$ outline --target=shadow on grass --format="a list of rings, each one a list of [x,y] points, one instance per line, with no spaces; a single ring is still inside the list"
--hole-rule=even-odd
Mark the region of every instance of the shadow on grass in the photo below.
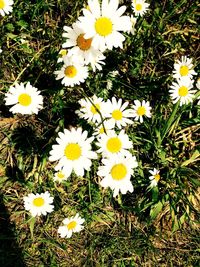
[[[15,234],[15,225],[11,224],[9,219],[9,215],[5,206],[3,202],[3,198],[0,194],[0,266],[5,267],[25,267],[25,265],[22,258],[22,252],[18,245],[16,241]]]

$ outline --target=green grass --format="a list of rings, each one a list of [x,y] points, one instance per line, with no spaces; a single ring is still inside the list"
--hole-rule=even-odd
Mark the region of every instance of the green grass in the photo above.
[[[199,145],[200,111],[195,102],[177,109],[173,114],[174,107],[169,98],[168,87],[171,83],[174,60],[185,54],[194,59],[195,70],[198,70],[197,1],[176,0],[149,1],[151,9],[144,17],[139,19],[136,25],[136,36],[127,35],[123,50],[119,49],[107,52],[106,64],[101,73],[91,74],[85,83],[70,89],[62,86],[60,81],[56,81],[53,72],[58,69],[57,56],[63,41],[62,34],[64,24],[69,26],[79,17],[84,1],[59,1],[49,0],[27,1],[15,1],[13,13],[0,19],[0,46],[4,52],[0,56],[1,63],[0,74],[0,177],[1,212],[0,217],[0,262],[2,266],[53,266],[113,266],[198,266],[200,258],[198,225],[199,221],[199,166]],[[59,185],[53,183],[53,164],[48,161],[49,153],[59,131],[70,127],[80,125],[92,133],[92,128],[75,115],[75,110],[79,108],[77,101],[83,97],[83,93],[89,96],[95,94],[107,99],[113,96],[120,97],[131,102],[135,99],[149,100],[153,109],[153,117],[142,124],[135,124],[126,130],[134,143],[133,150],[140,163],[132,180],[135,192],[114,199],[109,189],[104,190],[98,185],[99,179],[96,174],[99,163],[95,162],[92,170],[83,177],[72,176],[65,184]],[[12,115],[4,103],[4,94],[16,80],[21,82],[28,81],[40,90],[44,98],[44,109],[36,116]],[[45,217],[38,217],[34,223],[30,218],[29,213],[24,211],[23,197],[31,192],[43,192],[47,190],[54,196],[55,211]],[[58,238],[57,229],[64,217],[73,216],[78,211],[86,221],[84,230],[68,239]],[[158,165],[161,171],[161,179],[158,189],[149,191],[148,169]],[[112,70],[119,70],[119,76],[113,80],[112,90],[105,89]],[[128,6],[127,10],[131,14],[130,1],[123,1]]]

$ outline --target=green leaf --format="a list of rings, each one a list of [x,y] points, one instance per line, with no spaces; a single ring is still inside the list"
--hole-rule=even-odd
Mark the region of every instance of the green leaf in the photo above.
[[[173,223],[172,231],[174,232],[178,230],[180,228],[180,224],[179,223],[176,215],[175,215]]]
[[[197,150],[195,150],[190,159],[189,159],[185,161],[181,164],[181,167],[186,166],[194,162],[195,161],[199,160],[200,152]]]
[[[153,202],[157,202],[158,198],[158,195],[159,191],[157,186],[155,187],[153,187],[152,190],[152,198]]]
[[[28,23],[27,22],[23,20],[19,20],[16,24],[22,28],[26,29],[27,27],[28,29]]]
[[[29,222],[29,226],[31,234],[31,238],[34,238],[33,231],[34,231],[34,227],[36,219],[37,218],[33,217],[27,222]]]
[[[200,187],[200,181],[198,179],[190,178],[190,179],[192,182],[194,184],[199,187]]]
[[[11,32],[15,31],[14,30],[14,25],[11,23],[7,23],[5,26],[7,29],[8,30]]]
[[[151,208],[150,212],[150,216],[152,220],[154,220],[160,212],[162,210],[163,206],[162,202],[160,200],[158,203]]]

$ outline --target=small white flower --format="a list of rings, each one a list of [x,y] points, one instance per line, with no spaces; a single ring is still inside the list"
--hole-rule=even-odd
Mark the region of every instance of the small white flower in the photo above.
[[[54,174],[53,180],[56,182],[62,182],[68,179],[68,178],[62,170],[59,171]]]
[[[24,198],[24,204],[25,210],[29,211],[33,217],[42,215],[46,215],[48,213],[52,212],[54,207],[52,203],[53,203],[53,197],[51,197],[49,192],[47,191],[44,193],[38,194],[40,193],[34,194],[32,193],[25,197]]]
[[[58,163],[55,167],[55,170],[58,171],[62,170],[66,177],[69,177],[73,170],[77,176],[84,176],[84,170],[89,171],[92,164],[91,159],[96,159],[97,157],[96,153],[92,151],[91,142],[93,141],[94,137],[87,138],[89,132],[85,131],[82,132],[82,128],[73,128],[70,130],[64,129],[64,133],[60,132],[58,134],[59,137],[56,140],[58,144],[52,146],[52,151],[51,149],[50,154],[49,161],[58,161]]]
[[[69,238],[71,237],[73,232],[79,232],[85,227],[81,224],[83,224],[85,220],[79,216],[78,212],[74,217],[66,218],[63,221],[64,226],[59,226],[58,231],[58,232],[62,238],[66,237]]]
[[[139,100],[134,100],[134,104],[132,108],[133,108],[133,116],[135,120],[139,120],[141,124],[143,121],[143,116],[146,116],[150,118],[151,116],[151,109],[150,105],[148,101],[146,103],[143,99],[141,103]]]
[[[171,86],[170,87],[171,89],[169,90],[170,94],[171,99],[172,97],[172,102],[175,103],[179,101],[180,99],[180,106],[185,105],[183,104],[188,104],[188,103],[193,101],[194,95],[196,92],[196,90],[191,90],[192,87],[193,89],[193,80],[191,80],[187,78],[181,78],[183,79],[178,79],[177,82],[173,82]]]
[[[25,85],[22,83],[19,84],[17,83],[13,86],[10,87],[8,92],[5,95],[5,104],[8,105],[15,105],[9,110],[13,113],[30,114],[37,114],[40,109],[42,109],[43,103],[43,98],[40,94],[40,91],[36,88],[29,84],[31,83],[29,82]]]
[[[143,0],[132,0],[132,7],[136,16],[142,16],[150,9],[148,8],[149,6],[150,5]]]
[[[119,190],[123,194],[127,194],[127,191],[132,192],[133,192],[133,186],[130,180],[130,179],[133,174],[133,168],[137,167],[138,165],[135,157],[134,157],[129,153],[130,154],[125,157],[122,155],[120,155],[107,159],[106,158],[102,159],[103,166],[99,166],[97,174],[101,177],[105,177],[101,180],[100,185],[105,188],[109,187],[114,191],[113,194],[114,197],[119,194]]]
[[[4,52],[2,51],[4,50],[0,49],[0,53]]]
[[[132,33],[130,34],[135,35],[135,29],[136,31],[135,27],[137,20],[137,18],[132,15],[131,14],[130,18],[132,25],[132,27],[129,32],[128,30],[128,33]]]
[[[68,50],[66,49],[61,49],[58,54],[59,56],[58,61],[57,59],[58,64],[60,62],[64,62],[64,58],[67,56],[68,52]]]
[[[157,186],[158,183],[160,179],[160,173],[159,175],[160,171],[155,168],[154,169],[149,171],[151,175],[149,178],[151,182],[150,185],[150,187],[154,187]]]
[[[0,0],[0,15],[5,16],[5,15],[10,13],[11,11],[12,13],[13,6],[12,8],[13,3],[13,0]]]
[[[187,57],[188,56],[183,56],[182,55],[181,60],[177,60],[174,65],[173,77],[177,79],[186,78],[192,79],[194,77],[192,76],[197,74],[193,69],[194,65],[192,63],[192,59]]]
[[[83,99],[79,100],[79,104],[81,105],[80,110],[77,110],[76,112],[80,118],[83,118],[89,122],[94,122],[100,123],[107,115],[107,106],[105,102],[104,102],[102,98],[98,97],[95,95],[94,95],[89,99]],[[101,116],[100,114],[101,112]],[[102,116],[102,118],[100,117]]]
[[[79,18],[81,27],[82,27],[85,33],[84,38],[88,39],[92,37],[92,46],[96,49],[98,49],[103,52],[106,48],[110,50],[118,47],[122,48],[122,44],[125,38],[120,32],[125,32],[131,29],[131,22],[129,17],[123,15],[127,7],[123,6],[118,8],[119,4],[119,0],[103,0],[101,5],[98,0],[88,0],[88,9],[84,8],[83,11],[83,16]]]
[[[83,30],[80,23],[74,23],[73,22],[72,27],[64,26],[64,30],[63,37],[67,38],[66,42],[61,46],[64,48],[68,48],[68,56],[76,56],[82,62],[86,65],[91,64],[93,71],[97,69],[101,70],[102,68],[101,64],[106,64],[102,61],[106,58],[105,57],[100,50],[96,49],[92,46],[92,38],[86,39],[84,37],[85,32]]]
[[[61,83],[65,85],[66,86],[70,86],[72,87],[77,84],[79,85],[81,83],[85,81],[85,80],[88,76],[88,68],[81,63],[77,60],[74,60],[74,57],[65,56],[64,58],[63,56],[64,64],[63,66],[60,70],[53,72],[57,75],[56,80],[62,79]]]
[[[99,138],[98,141],[99,142],[95,144],[101,149],[97,150],[98,153],[102,153],[103,157],[109,157],[116,156],[120,154],[127,155],[127,152],[129,155],[128,149],[131,149],[133,145],[129,138],[127,134],[125,134],[124,130],[121,130],[118,135],[115,131],[108,131],[110,132],[106,134],[102,134]]]
[[[102,65],[105,65],[104,59],[105,61],[106,57],[101,53],[102,54],[99,54],[95,57],[90,60],[90,63],[92,68],[95,73],[96,70],[100,70],[98,71],[102,70]]]
[[[109,114],[108,115],[108,121],[113,128],[114,128],[115,125],[119,128],[125,127],[127,124],[131,124],[134,122],[128,118],[131,118],[132,116],[132,110],[127,108],[129,104],[128,102],[124,102],[122,105],[122,100],[121,98],[117,101],[115,97],[113,97],[111,101],[109,99],[107,102],[107,110]]]
[[[95,137],[96,135],[98,140],[101,136],[101,135],[105,134],[109,134],[113,128],[108,121],[105,120],[103,123],[99,123],[99,124],[95,129],[94,133],[93,134]]]

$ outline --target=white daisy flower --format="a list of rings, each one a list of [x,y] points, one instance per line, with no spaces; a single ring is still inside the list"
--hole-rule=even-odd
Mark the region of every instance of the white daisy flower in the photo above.
[[[138,165],[135,157],[134,157],[129,153],[126,157],[122,155],[120,155],[107,159],[106,158],[102,159],[102,164],[103,162],[104,166],[99,166],[97,174],[101,177],[105,177],[101,180],[100,185],[105,188],[109,187],[114,191],[113,194],[114,197],[119,194],[119,190],[123,194],[127,194],[127,191],[132,192],[133,192],[133,186],[130,180],[130,179],[133,174],[133,168],[137,167]]]
[[[84,37],[85,32],[83,30],[80,23],[74,23],[73,22],[72,27],[64,26],[64,30],[63,37],[67,38],[66,42],[61,46],[64,48],[70,48],[68,51],[68,55],[71,56],[75,56],[78,58],[87,65],[91,63],[93,70],[100,69],[102,69],[101,64],[106,64],[102,61],[106,58],[105,57],[99,50],[95,49],[92,45],[92,38],[86,39]]]
[[[115,97],[112,97],[112,98],[111,102],[109,99],[107,102],[107,110],[109,114],[108,115],[108,120],[111,126],[114,128],[115,125],[119,128],[125,127],[127,124],[131,124],[134,122],[128,118],[131,118],[132,116],[132,110],[130,109],[126,109],[129,104],[128,102],[124,102],[122,105],[122,100],[121,98],[117,101]]]
[[[59,171],[54,174],[53,180],[56,182],[62,182],[68,179],[68,178],[62,170]]]
[[[99,147],[100,147],[100,149],[96,151],[103,154],[101,155],[104,157],[109,157],[116,156],[120,154],[127,155],[127,153],[129,154],[131,153],[127,150],[133,147],[132,143],[129,139],[128,135],[126,134],[125,134],[124,130],[121,130],[118,135],[115,131],[108,131],[110,132],[106,134],[102,134],[98,140],[98,143],[95,144]]]
[[[97,70],[101,71],[102,69],[102,65],[105,65],[104,59],[105,61],[106,58],[102,53],[98,55],[92,59],[91,59],[90,63],[93,71],[95,72]]]
[[[13,6],[12,8],[13,3],[13,0],[0,0],[0,15],[5,16],[5,15],[10,13],[11,11],[12,13]]]
[[[194,77],[192,76],[197,74],[193,69],[194,65],[192,63],[192,59],[191,59],[186,56],[182,56],[181,59],[182,60],[177,60],[174,65],[173,77],[177,79],[186,78],[192,79]]]
[[[102,120],[101,116],[104,117],[102,118],[104,119],[107,115],[107,105],[103,100],[102,98],[98,97],[95,95],[94,95],[89,99],[83,99],[79,100],[79,103],[81,106],[80,110],[77,110],[76,112],[80,118],[82,118],[90,122],[94,122],[100,123]],[[101,114],[101,115],[100,117],[100,112]]]
[[[56,171],[62,170],[63,173],[65,173],[66,177],[69,177],[73,170],[77,176],[84,176],[84,170],[89,171],[92,164],[91,159],[97,159],[97,154],[91,150],[91,142],[93,141],[94,137],[87,138],[89,132],[84,131],[80,128],[73,128],[70,130],[64,129],[64,133],[60,132],[58,134],[59,137],[55,140],[59,143],[52,146],[52,151],[51,149],[50,154],[49,161],[59,161],[55,168]]]
[[[9,110],[13,113],[30,114],[37,114],[40,109],[42,109],[43,103],[43,98],[40,94],[40,91],[36,88],[31,85],[29,81],[25,86],[23,83],[18,84],[17,82],[14,86],[10,87],[8,92],[5,95],[5,105],[15,105]]]
[[[85,220],[79,216],[78,212],[74,217],[66,218],[63,221],[64,226],[59,226],[58,231],[61,237],[62,238],[66,237],[69,238],[71,237],[73,232],[79,232],[85,227],[82,225],[85,221]]]
[[[134,104],[136,104],[132,106],[133,110],[133,116],[135,120],[139,120],[141,124],[143,121],[143,116],[147,116],[149,119],[151,116],[151,108],[148,100],[146,103],[143,99],[141,103],[139,100],[134,100]]]
[[[142,16],[150,9],[148,8],[149,6],[150,5],[143,0],[133,0],[132,3],[132,7],[136,16]]]
[[[183,79],[178,79],[177,82],[173,82],[171,86],[170,87],[171,89],[169,90],[170,94],[171,99],[172,97],[172,102],[175,103],[179,101],[180,99],[180,106],[185,105],[183,104],[188,104],[188,103],[193,101],[194,95],[196,92],[196,90],[191,90],[192,87],[193,89],[193,80],[188,79],[188,78],[185,79],[181,78]]]
[[[92,45],[95,49],[99,49],[103,51],[107,48],[111,51],[113,47],[117,48],[118,47],[122,48],[122,44],[125,38],[120,32],[121,31],[125,32],[131,29],[131,24],[130,17],[126,16],[122,16],[126,9],[126,6],[121,6],[118,10],[119,0],[110,0],[112,1],[103,0],[101,5],[98,0],[88,0],[88,9],[83,9],[84,16],[80,17],[79,18],[82,27],[85,33],[84,38],[88,39],[92,37]]]
[[[61,49],[58,54],[59,56],[58,61],[57,59],[58,64],[60,62],[64,62],[64,58],[67,56],[68,52],[68,50],[66,49]]]
[[[128,30],[128,33],[132,33],[130,34],[135,35],[135,29],[136,31],[135,27],[137,20],[137,18],[132,15],[131,14],[130,18],[132,25],[132,27],[129,32]]]
[[[149,171],[152,176],[149,177],[149,178],[151,182],[150,183],[150,187],[153,187],[157,186],[158,182],[160,179],[160,173],[159,175],[160,171],[155,168],[154,169]]]
[[[75,60],[74,61],[74,57],[65,56],[64,58],[63,56],[64,64],[61,70],[60,70],[53,72],[57,75],[56,80],[62,79],[61,83],[65,85],[66,86],[70,86],[72,87],[76,84],[80,85],[79,84],[85,81],[85,80],[88,76],[88,68],[81,63]]]
[[[92,134],[95,136],[97,136],[97,139],[101,137],[101,135],[106,134],[110,134],[108,133],[112,132],[113,127],[112,126],[109,122],[105,120],[104,122],[99,124],[95,129],[94,133]]]
[[[49,192],[47,191],[44,193],[40,193],[42,194],[37,193],[35,194],[31,193],[27,196],[23,198],[25,210],[29,211],[33,217],[37,216],[44,215],[53,211],[54,207],[52,203],[53,203],[53,197],[51,197]]]

